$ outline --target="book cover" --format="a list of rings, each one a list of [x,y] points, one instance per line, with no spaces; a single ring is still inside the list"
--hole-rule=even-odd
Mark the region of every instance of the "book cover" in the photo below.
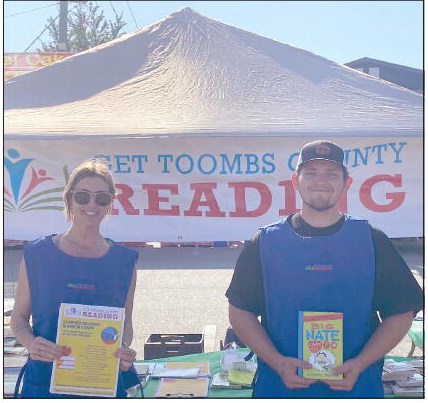
[[[227,372],[222,372],[218,373],[214,373],[211,383],[210,388],[215,389],[241,389],[241,385],[237,384],[234,384],[230,383]]]
[[[343,379],[343,374],[335,375],[332,374],[332,369],[343,365],[343,313],[332,312],[299,311],[299,341],[298,345],[299,349],[299,359],[309,362],[313,367],[309,369],[305,369],[299,368],[298,373],[302,377],[310,379],[318,379],[339,380]]]
[[[415,387],[401,387],[395,384],[392,384],[391,387],[395,396],[408,397],[423,397],[424,395],[424,390],[423,386]]]
[[[244,387],[251,387],[255,373],[255,371],[242,371],[235,369],[231,369],[228,373],[228,378],[230,383],[232,384],[236,384],[240,385]]]
[[[407,387],[416,387],[423,386],[424,382],[424,378],[423,375],[419,374],[415,374],[402,380],[397,380],[395,383],[399,386],[404,388]]]

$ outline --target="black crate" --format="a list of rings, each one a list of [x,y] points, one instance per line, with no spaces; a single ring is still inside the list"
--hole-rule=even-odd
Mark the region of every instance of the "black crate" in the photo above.
[[[159,358],[164,358],[183,355],[202,353],[204,352],[204,338],[203,334],[151,334],[145,343],[144,348],[144,360]]]

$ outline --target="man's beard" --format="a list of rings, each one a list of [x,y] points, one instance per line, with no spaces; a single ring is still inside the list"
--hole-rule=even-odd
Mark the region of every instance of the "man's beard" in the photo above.
[[[303,200],[304,205],[305,204],[312,209],[316,211],[321,212],[329,210],[334,207],[337,203],[337,201],[325,200],[327,199],[316,198],[318,199],[307,200]]]

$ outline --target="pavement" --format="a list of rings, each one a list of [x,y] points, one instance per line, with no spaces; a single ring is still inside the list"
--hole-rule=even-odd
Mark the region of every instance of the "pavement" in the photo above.
[[[224,294],[231,280],[235,263],[243,247],[210,247],[200,246],[196,247],[171,247],[155,248],[149,247],[139,248],[140,255],[137,264],[137,285],[135,293],[133,316],[134,340],[131,346],[137,351],[137,359],[142,359],[144,355],[144,345],[150,334],[175,334],[204,333],[205,352],[220,350],[220,340],[223,340],[228,326],[228,303]],[[12,309],[19,265],[22,255],[22,250],[6,250],[4,254],[4,310]],[[423,244],[418,238],[408,240],[395,240],[395,245],[409,266],[418,282],[423,286]],[[406,357],[411,348],[411,339],[406,336],[389,354]],[[417,348],[413,356],[422,356],[423,352]]]

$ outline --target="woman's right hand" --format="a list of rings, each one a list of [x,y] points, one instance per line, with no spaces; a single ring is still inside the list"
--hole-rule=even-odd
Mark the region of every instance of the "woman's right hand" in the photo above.
[[[52,362],[57,359],[64,355],[64,347],[51,342],[47,340],[42,337],[36,337],[31,343],[29,350],[29,353],[32,360],[44,361],[45,362]]]

